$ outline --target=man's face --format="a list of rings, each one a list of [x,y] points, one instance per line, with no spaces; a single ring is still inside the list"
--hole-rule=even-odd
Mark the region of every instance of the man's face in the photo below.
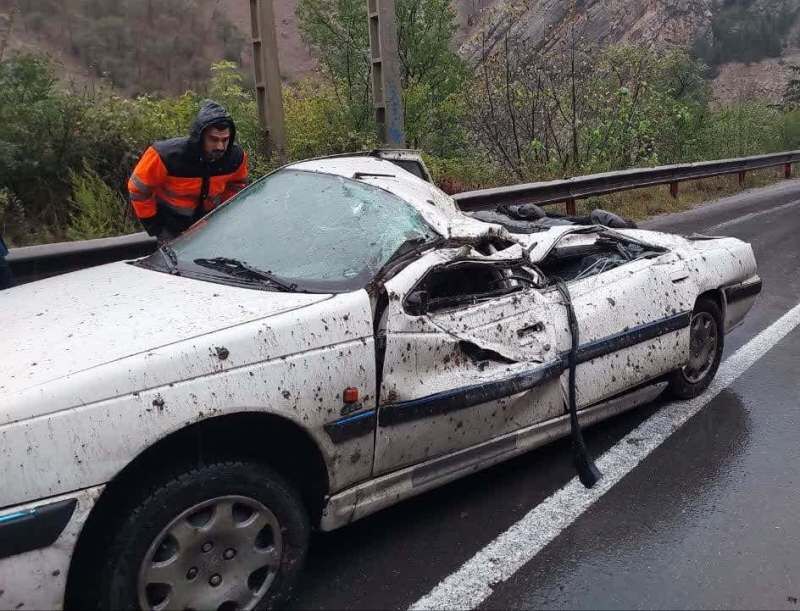
[[[222,158],[226,151],[229,143],[231,134],[230,129],[226,128],[222,129],[212,127],[204,130],[203,141],[203,148],[205,157],[208,161],[215,162]]]

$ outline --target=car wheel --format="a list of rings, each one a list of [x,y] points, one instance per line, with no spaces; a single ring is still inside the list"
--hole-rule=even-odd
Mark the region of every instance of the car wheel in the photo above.
[[[127,517],[114,535],[98,585],[97,607],[107,609],[211,609],[220,610],[273,608],[287,599],[302,568],[308,546],[309,522],[306,510],[297,492],[269,467],[250,462],[222,462],[191,469],[149,488],[138,502],[127,508]]]
[[[697,301],[692,316],[690,326],[690,352],[688,362],[680,369],[672,373],[669,379],[668,391],[675,397],[681,399],[688,399],[698,396],[708,387],[715,375],[720,363],[724,346],[724,333],[721,313],[718,305],[713,300],[703,298]]]

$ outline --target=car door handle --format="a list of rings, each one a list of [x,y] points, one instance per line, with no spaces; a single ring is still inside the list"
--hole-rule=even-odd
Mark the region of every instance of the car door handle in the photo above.
[[[673,283],[677,283],[687,279],[689,277],[689,273],[686,271],[675,271],[670,274],[670,279]]]
[[[517,337],[523,337],[527,335],[544,331],[544,326],[541,322],[537,322],[526,326],[521,328],[517,330]]]

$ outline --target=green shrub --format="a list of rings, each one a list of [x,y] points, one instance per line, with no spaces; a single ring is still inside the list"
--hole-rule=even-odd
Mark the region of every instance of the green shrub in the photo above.
[[[95,171],[87,166],[80,172],[70,171],[70,180],[72,187],[72,197],[71,202],[73,209],[66,235],[72,240],[81,240],[133,233],[138,230],[129,206],[119,192],[109,187]]]
[[[346,110],[338,100],[336,91],[331,84],[304,81],[285,89],[283,98],[286,123],[288,154],[289,158],[294,160],[336,153],[360,150],[376,146],[377,141],[372,130],[357,130],[350,121]]]

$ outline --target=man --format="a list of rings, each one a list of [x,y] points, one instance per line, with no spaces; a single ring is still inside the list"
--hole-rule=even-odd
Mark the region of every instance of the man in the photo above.
[[[3,240],[1,235],[0,237],[0,290],[8,288],[13,285],[13,278],[8,264],[5,258],[9,251]]]
[[[180,234],[201,217],[246,187],[248,176],[247,155],[235,141],[236,129],[233,119],[222,106],[207,99],[202,105],[189,136],[156,142],[142,156],[128,182],[129,195],[134,212],[148,233],[162,242]]]

